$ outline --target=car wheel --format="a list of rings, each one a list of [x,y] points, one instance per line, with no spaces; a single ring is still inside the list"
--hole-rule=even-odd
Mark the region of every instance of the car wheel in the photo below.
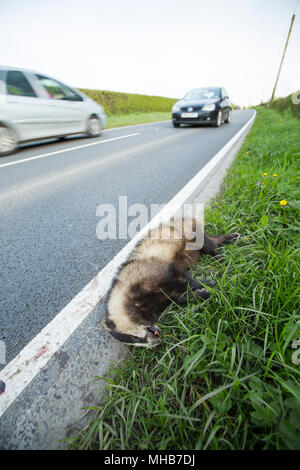
[[[217,121],[214,125],[214,127],[220,127],[220,126],[222,122],[222,112],[220,109],[217,116]]]
[[[103,127],[101,122],[100,121],[97,117],[94,116],[89,118],[87,126],[87,132],[86,130],[87,135],[91,137],[95,137],[99,136],[101,132]]]
[[[177,128],[180,127],[180,123],[175,122],[171,123],[173,124],[173,126]]]
[[[224,122],[226,123],[230,123],[231,119],[231,111],[229,111],[228,115]]]
[[[14,133],[8,128],[6,126],[0,125],[0,156],[3,156],[11,154],[16,150],[17,146],[17,140]]]

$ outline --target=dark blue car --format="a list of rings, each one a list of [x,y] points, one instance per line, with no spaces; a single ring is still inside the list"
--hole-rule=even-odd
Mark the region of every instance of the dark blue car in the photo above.
[[[174,127],[178,127],[182,124],[203,124],[212,125],[216,127],[220,126],[222,122],[229,123],[231,115],[231,104],[229,100],[228,94],[225,88],[217,87],[207,87],[190,90],[182,99],[175,103],[172,109],[172,122]]]

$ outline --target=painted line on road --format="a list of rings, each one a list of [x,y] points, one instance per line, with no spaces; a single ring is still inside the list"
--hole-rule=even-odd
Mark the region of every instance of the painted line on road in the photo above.
[[[136,136],[141,134],[139,133],[134,133],[126,135],[125,135],[104,140],[90,143],[81,145],[52,152],[23,159],[12,162],[10,162],[0,165],[0,169],[1,168],[22,163],[30,161],[47,157],[79,149],[87,147],[106,143],[131,137]]]
[[[0,373],[0,382],[5,382],[5,390],[0,396],[0,418],[26,387],[45,366],[49,360],[60,348],[80,325],[96,305],[105,295],[109,289],[114,276],[119,266],[126,260],[138,241],[151,229],[163,220],[169,220],[195,191],[220,161],[252,124],[256,116],[255,111],[249,120],[235,135],[177,194],[97,275],[75,296],[37,336],[29,343],[23,349]]]

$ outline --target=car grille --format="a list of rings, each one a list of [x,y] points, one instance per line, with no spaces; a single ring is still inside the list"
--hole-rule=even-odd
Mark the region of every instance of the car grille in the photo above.
[[[197,106],[182,106],[180,109],[181,111],[186,112],[193,112],[200,111],[202,109],[203,105],[199,105]],[[192,111],[188,111],[188,108],[193,108]]]

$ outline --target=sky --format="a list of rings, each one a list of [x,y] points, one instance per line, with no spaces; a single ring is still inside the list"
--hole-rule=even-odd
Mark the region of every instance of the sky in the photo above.
[[[242,106],[255,105],[270,98],[276,77],[293,13],[296,7],[296,17],[277,89],[276,96],[285,96],[300,89],[300,1],[294,0],[89,0],[0,0],[0,64],[33,69],[52,76],[74,87],[88,88],[180,98],[190,89],[208,86],[222,86],[228,90],[231,101]]]

